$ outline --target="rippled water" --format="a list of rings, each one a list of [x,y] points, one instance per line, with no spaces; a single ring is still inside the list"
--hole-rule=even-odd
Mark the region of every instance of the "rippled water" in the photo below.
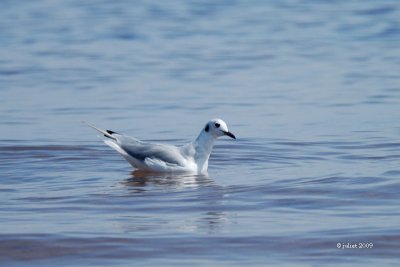
[[[1,1],[0,6],[0,256],[1,266],[252,266],[395,265],[399,262],[400,226],[400,125],[400,4],[395,1],[120,1]],[[117,154],[101,143],[95,132],[80,124],[82,120],[148,140],[180,145],[190,141],[208,120],[214,117],[223,117],[239,140],[219,139],[210,160],[208,175],[144,175],[135,171]]]

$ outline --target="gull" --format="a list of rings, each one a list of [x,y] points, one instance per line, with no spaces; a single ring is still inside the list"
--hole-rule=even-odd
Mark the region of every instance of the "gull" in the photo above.
[[[226,123],[220,119],[212,119],[203,127],[199,135],[194,141],[180,147],[166,144],[154,143],[141,141],[135,138],[109,130],[103,130],[91,124],[85,123],[105,136],[104,143],[114,149],[126,159],[134,168],[142,171],[170,173],[181,172],[187,172],[203,174],[207,173],[208,165],[208,161],[215,141],[218,137],[227,136],[236,139],[235,135],[229,131]]]

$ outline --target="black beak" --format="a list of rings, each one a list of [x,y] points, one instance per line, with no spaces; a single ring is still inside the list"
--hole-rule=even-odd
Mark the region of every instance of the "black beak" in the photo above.
[[[228,131],[224,131],[224,134],[234,139],[236,139],[235,135],[232,133]]]

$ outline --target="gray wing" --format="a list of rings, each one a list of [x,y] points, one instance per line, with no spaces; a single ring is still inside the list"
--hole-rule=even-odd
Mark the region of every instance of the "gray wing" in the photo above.
[[[177,147],[168,145],[154,143],[142,142],[136,139],[130,137],[118,135],[117,139],[120,146],[125,152],[134,158],[143,161],[147,158],[154,159],[158,159],[167,163],[182,166],[184,165],[184,159]]]
[[[106,137],[110,139],[110,144],[106,139],[106,143],[116,150],[121,153],[120,148],[129,155],[134,158],[140,161],[144,162],[146,158],[158,160],[165,162],[168,165],[173,165],[184,166],[185,162],[185,159],[182,155],[177,147],[173,146],[153,143],[143,142],[135,138],[123,135],[110,130],[103,130],[92,125],[86,122],[87,125],[103,134]],[[116,146],[112,145],[115,144]]]

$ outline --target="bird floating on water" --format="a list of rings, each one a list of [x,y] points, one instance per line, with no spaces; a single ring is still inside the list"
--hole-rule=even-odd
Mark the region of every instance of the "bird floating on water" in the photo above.
[[[192,142],[179,147],[167,144],[153,143],[141,141],[135,138],[120,134],[110,130],[103,130],[87,123],[87,125],[103,134],[106,139],[104,141],[107,145],[114,149],[120,154],[136,169],[144,171],[157,172],[180,172],[207,173],[208,165],[208,161],[215,141],[218,137],[227,136],[236,139],[235,135],[230,132],[225,122],[220,119],[211,119],[204,127],[196,139]]]

